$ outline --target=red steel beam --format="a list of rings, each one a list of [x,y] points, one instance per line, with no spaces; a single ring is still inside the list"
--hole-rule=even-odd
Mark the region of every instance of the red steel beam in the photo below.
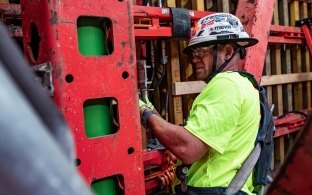
[[[175,167],[174,166],[176,159],[172,154],[165,150],[156,150],[152,151],[144,150],[143,155],[143,159],[145,174],[145,188],[147,192],[154,189],[156,187],[160,187],[171,186],[168,184],[172,183],[174,174]]]
[[[246,32],[248,32],[250,36],[258,39],[259,43],[252,47],[247,49],[247,53],[246,58],[243,62],[246,70],[254,75],[257,81],[259,81],[261,77],[265,59],[266,54],[271,23],[273,15],[273,10],[275,1],[269,0],[240,0],[236,11],[236,15],[242,22],[245,28]]]
[[[268,39],[269,43],[272,44],[302,44],[305,37],[304,33],[303,33],[301,28],[297,27],[286,26],[272,25],[271,24],[270,31],[270,35]]]
[[[145,6],[139,6],[135,5],[133,8],[134,23],[135,35],[136,40],[151,40],[167,38],[172,38],[172,16],[170,8],[149,7]],[[189,10],[190,18],[193,23],[201,18],[205,16],[213,13],[214,12]]]
[[[161,8],[155,7],[139,6],[135,5],[133,8],[134,22],[135,35],[136,39],[145,40],[151,40],[165,38],[172,38],[172,28],[171,24],[172,18],[169,8]],[[295,27],[287,26],[271,25],[270,30],[270,35],[267,41],[271,44],[303,44],[303,39],[305,39],[304,32],[304,28]],[[0,16],[4,19],[21,19],[21,12],[19,4],[5,4],[1,3],[0,6]],[[201,18],[214,12],[198,11],[190,10],[190,17],[193,23]],[[15,26],[8,29],[13,37],[20,38],[22,37],[22,31],[19,26]],[[145,19],[149,20],[150,24],[140,24],[136,23],[141,19]],[[307,43],[310,48],[309,42]]]
[[[309,27],[306,25],[304,25],[301,27],[304,33],[306,40],[306,42],[310,52],[311,57],[312,55],[312,45],[311,30],[311,26]]]
[[[281,117],[275,119],[274,122],[276,129],[274,132],[274,137],[278,137],[300,130],[303,126],[306,120],[306,116],[304,114],[306,113],[287,113],[289,114],[285,114]]]
[[[143,155],[144,166],[153,165],[161,165],[163,163],[164,159],[163,160],[164,155],[164,151],[158,150],[152,151],[144,150]]]
[[[162,21],[172,21],[172,15],[170,11],[170,8],[165,7],[165,8],[154,7],[142,6],[134,5],[133,8],[133,14],[134,18],[139,17],[154,18],[158,18]],[[204,11],[189,10],[189,12],[191,20],[198,20],[203,17],[209,14],[211,14],[214,12]]]
[[[291,129],[287,127],[277,128],[274,133],[274,138],[280,137],[294,132],[301,130],[301,126],[299,127],[293,128]]]
[[[71,129],[74,136],[77,150],[76,157],[79,161],[77,168],[90,186],[95,182],[100,182],[109,177],[114,176],[117,185],[124,189],[124,194],[145,194],[145,188],[141,129],[138,102],[136,62],[132,8],[132,1],[106,1],[98,0],[77,2],[72,0],[52,1],[33,1],[25,0],[21,2],[22,13],[23,41],[25,55],[32,64],[39,64],[47,62],[51,62],[53,69],[53,82],[55,89],[55,94],[53,98],[63,114]],[[102,18],[108,18],[112,21],[114,50],[110,55],[84,55],[79,47],[78,28],[77,22],[81,16],[89,16]],[[118,123],[118,132],[90,138],[86,134],[85,104],[90,100],[97,100],[101,98],[108,98],[117,102],[117,109],[116,116]],[[40,52],[35,60],[31,48],[30,50],[33,25],[36,25],[40,39],[39,46]],[[72,79],[68,80],[69,75]]]

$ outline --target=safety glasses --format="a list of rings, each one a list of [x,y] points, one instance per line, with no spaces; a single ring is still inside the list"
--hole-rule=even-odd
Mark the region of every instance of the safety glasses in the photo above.
[[[206,55],[209,54],[210,50],[210,48],[214,47],[212,46],[208,46],[210,47],[204,47],[196,48],[196,49],[191,52],[193,53],[191,53],[193,58],[199,57],[202,58]]]

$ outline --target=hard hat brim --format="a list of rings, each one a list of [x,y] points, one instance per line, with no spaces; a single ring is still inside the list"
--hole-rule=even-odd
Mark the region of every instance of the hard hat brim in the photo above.
[[[187,47],[183,50],[183,53],[187,55],[191,54],[191,53],[195,48],[202,47],[206,47],[212,45],[218,44],[222,44],[235,43],[244,48],[250,47],[258,43],[258,40],[254,38],[238,38],[236,39],[225,39],[211,40],[199,43],[194,44]]]

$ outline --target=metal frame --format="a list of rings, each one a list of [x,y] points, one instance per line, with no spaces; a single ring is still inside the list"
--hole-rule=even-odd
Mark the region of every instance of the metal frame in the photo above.
[[[301,27],[304,33],[306,40],[306,42],[310,52],[310,55],[312,55],[312,38],[311,34],[312,30],[312,26],[304,25]]]
[[[169,8],[149,7],[145,6],[141,6],[135,5],[133,8],[134,21],[135,35],[136,40],[151,40],[168,38],[172,38],[172,14]],[[214,12],[189,10],[190,18],[193,23],[208,14],[212,14]]]
[[[259,43],[252,47],[247,49],[247,53],[246,58],[243,62],[246,70],[254,75],[256,80],[260,81],[264,64],[267,49],[268,41],[268,37],[270,30],[271,22],[273,15],[273,10],[275,1],[269,0],[256,0],[252,1],[248,0],[239,0],[236,12],[236,15],[241,21],[249,35],[258,39]]]
[[[137,80],[134,35],[132,17],[132,3],[128,1],[105,1],[79,2],[68,0],[64,0],[57,3],[53,1],[22,1],[23,39],[25,55],[32,64],[40,64],[48,61],[52,63],[55,92],[54,99],[58,107],[62,110],[74,136],[77,149],[78,168],[90,186],[92,182],[116,175],[122,175],[121,183],[126,194],[145,194],[141,131],[139,118]],[[114,53],[104,56],[84,56],[80,54],[78,46],[77,27],[77,20],[79,16],[107,17],[112,21]],[[118,116],[119,128],[117,133],[102,137],[88,138],[85,134],[83,105],[86,100],[107,97],[115,99],[118,104]],[[33,58],[30,47],[31,37],[31,24],[35,24],[38,30],[40,39],[39,48],[39,55],[37,61]],[[74,79],[71,83],[66,81],[66,75],[72,75]],[[118,8],[118,12],[113,8]]]
[[[304,33],[303,33],[301,28],[297,27],[283,26],[275,25],[271,25],[270,30],[270,35],[268,39],[269,43],[272,44],[302,44],[304,39],[305,39]]]
[[[306,120],[306,116],[303,115],[306,113],[290,113],[283,115],[283,117],[277,118],[274,121],[275,126],[276,128],[274,132],[274,137],[278,137],[295,132],[301,130]]]

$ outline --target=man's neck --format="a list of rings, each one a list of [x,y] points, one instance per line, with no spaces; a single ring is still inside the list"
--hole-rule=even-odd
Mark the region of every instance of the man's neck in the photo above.
[[[239,68],[240,66],[239,67],[240,62],[240,58],[239,60],[238,56],[236,56],[232,59],[231,60],[222,71],[222,72],[229,71],[243,71]]]

